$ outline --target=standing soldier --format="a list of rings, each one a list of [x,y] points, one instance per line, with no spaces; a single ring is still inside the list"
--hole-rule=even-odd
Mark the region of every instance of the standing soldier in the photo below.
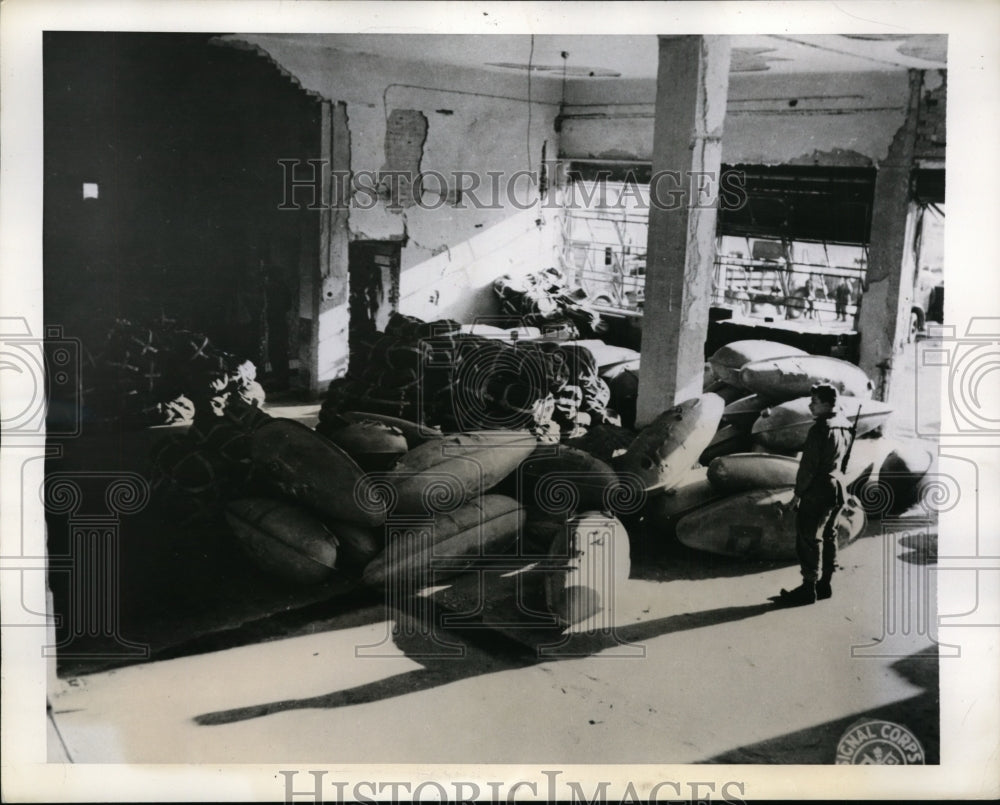
[[[815,318],[815,293],[813,279],[810,277],[806,279],[803,291],[803,295],[806,305],[805,318]]]
[[[836,317],[838,321],[847,321],[847,307],[850,297],[850,289],[845,278],[841,280],[835,290],[835,295]]]
[[[839,411],[837,389],[829,384],[819,384],[812,387],[809,409],[815,420],[807,436],[796,479],[795,490],[789,509],[796,512],[796,549],[803,581],[800,586],[790,591],[782,589],[777,604],[784,607],[809,604],[832,596],[831,579],[836,567],[837,544],[833,526],[838,510],[845,500],[843,473],[845,458],[849,454],[852,440],[852,427]]]

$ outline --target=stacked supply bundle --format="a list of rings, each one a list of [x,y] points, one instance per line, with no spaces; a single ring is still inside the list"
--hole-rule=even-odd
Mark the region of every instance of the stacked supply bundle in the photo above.
[[[902,512],[924,495],[934,454],[920,444],[878,436],[892,408],[871,398],[871,382],[857,366],[837,359],[810,355],[794,347],[770,341],[740,341],[724,346],[709,358],[705,387],[727,401],[711,441],[700,451],[698,466],[681,472],[679,480],[648,496],[642,522],[647,539],[674,539],[691,548],[732,556],[789,561],[795,558],[794,516],[788,509],[798,468],[798,457],[814,419],[808,409],[810,390],[818,382],[833,385],[840,394],[839,406],[859,437],[843,475],[848,497],[833,523],[841,546],[858,538],[866,524],[866,517]]]
[[[832,385],[838,390],[845,415],[854,420],[859,412],[857,434],[864,435],[883,426],[892,410],[882,402],[870,399],[872,384],[863,371],[852,363],[831,357],[811,355],[794,347],[766,340],[745,340],[731,343],[719,349],[707,360],[711,373],[706,387],[721,395],[727,402],[718,432],[701,456],[700,462],[705,466],[715,457],[732,453],[760,450],[791,456],[801,449],[813,420],[808,408],[811,386],[821,383]]]
[[[843,394],[867,389],[854,370],[796,355],[776,373],[770,364],[790,356],[735,359],[725,382],[712,373],[705,380],[711,391],[671,407],[636,434],[617,426],[607,406],[609,393],[600,368],[635,363],[630,353],[600,356],[581,344],[513,342],[464,334],[450,322],[427,323],[396,316],[372,346],[359,381],[396,371],[396,386],[415,382],[422,421],[347,406],[374,396],[350,398],[334,383],[315,431],[293,421],[272,418],[249,406],[229,405],[225,417],[206,426],[199,420],[188,434],[189,444],[165,443],[159,463],[181,465],[159,484],[203,504],[201,511],[226,518],[238,543],[265,572],[295,584],[315,584],[340,575],[408,597],[453,577],[488,565],[536,568],[554,624],[563,629],[606,613],[629,573],[629,529],[715,553],[785,561],[794,557],[794,526],[784,507],[791,496],[798,460],[772,452],[706,454],[723,427],[734,427],[753,441],[755,424],[810,382],[839,382]],[[897,510],[918,497],[933,455],[886,439],[869,439],[854,450],[847,474],[852,495],[835,524],[844,545],[862,533],[867,513]],[[864,396],[844,397],[845,412],[851,417],[850,399],[870,403]],[[748,347],[752,357],[781,347]],[[745,401],[751,390],[762,400]]]
[[[541,438],[552,441],[580,436],[592,425],[618,421],[608,406],[610,391],[598,374],[596,361],[585,347],[569,343],[510,341],[467,333],[453,321],[426,323],[394,313],[383,334],[374,341],[359,371],[332,382],[320,413],[321,430],[345,411],[362,411],[398,417],[449,431],[528,428]]]
[[[116,422],[127,427],[139,427],[192,421],[198,413],[220,416],[232,398],[260,405],[264,400],[264,391],[256,379],[256,369],[253,363],[220,349],[204,334],[178,328],[175,320],[164,318],[152,324],[143,324],[117,319],[93,361],[93,368],[85,371],[84,403],[90,415],[99,421]]]
[[[596,310],[590,305],[586,293],[581,289],[571,289],[563,273],[553,267],[518,278],[505,274],[494,281],[494,290],[499,298],[502,313],[509,316],[513,324],[538,327],[548,334],[561,334],[564,338],[591,337],[606,332],[607,327]]]
[[[609,465],[581,450],[543,441],[528,430],[497,429],[445,434],[414,422],[378,414],[345,411],[327,419],[321,433],[292,420],[271,417],[255,408],[234,406],[206,428],[197,421],[184,436],[171,435],[156,448],[154,489],[166,496],[169,515],[225,519],[234,542],[264,573],[285,584],[312,585],[340,578],[376,587],[390,586],[394,596],[406,596],[492,562],[508,567],[535,565],[544,571],[531,576],[546,593],[554,627],[563,628],[610,606],[604,583],[593,577],[597,569],[622,581],[628,574],[629,539],[624,525],[610,511],[636,512],[639,501]],[[534,535],[534,545],[524,545],[525,535]]]
[[[458,332],[461,326],[453,320],[440,320],[429,323],[397,312],[390,317],[384,332],[378,333],[367,343],[353,344],[348,376],[332,381],[320,412],[321,423],[334,418],[339,411],[356,410],[392,416],[419,422],[428,421],[432,412],[426,409],[435,396],[428,391],[437,384],[440,374],[427,339]]]
[[[250,436],[258,427],[272,418],[254,405],[237,398],[229,401],[220,416],[199,414],[184,434],[170,433],[152,447],[150,478],[153,501],[168,516],[183,525],[217,519],[228,500],[245,494],[252,481]]]

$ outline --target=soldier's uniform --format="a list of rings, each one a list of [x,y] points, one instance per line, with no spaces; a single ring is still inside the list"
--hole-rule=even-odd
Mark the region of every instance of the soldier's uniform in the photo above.
[[[807,435],[796,480],[795,493],[801,498],[796,517],[796,549],[805,586],[816,585],[817,598],[830,597],[830,581],[836,565],[837,544],[832,526],[838,510],[845,498],[841,465],[851,442],[851,425],[841,413],[835,412],[829,415],[818,417]]]

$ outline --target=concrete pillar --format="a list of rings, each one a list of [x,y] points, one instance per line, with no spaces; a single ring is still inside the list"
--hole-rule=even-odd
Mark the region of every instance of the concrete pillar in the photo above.
[[[908,341],[915,269],[914,238],[916,210],[911,198],[910,184],[917,133],[918,112],[923,79],[922,71],[910,71],[908,108],[904,121],[894,137],[886,157],[879,165],[875,183],[867,275],[858,322],[860,337],[859,365],[875,383],[874,397],[888,402],[890,396],[893,366]]]
[[[642,354],[637,403],[637,425],[642,427],[675,403],[701,393],[714,256],[722,131],[727,99],[730,56],[729,38],[722,36],[660,36],[655,119],[645,292],[642,326]]]
[[[312,327],[309,336],[309,368],[308,379],[310,392],[321,395],[326,391],[330,381],[346,372],[349,357],[348,332],[349,319],[348,288],[349,236],[348,229],[349,197],[346,177],[350,169],[350,136],[345,104],[323,101],[321,113],[322,208],[320,212],[318,276],[310,284],[313,289]]]

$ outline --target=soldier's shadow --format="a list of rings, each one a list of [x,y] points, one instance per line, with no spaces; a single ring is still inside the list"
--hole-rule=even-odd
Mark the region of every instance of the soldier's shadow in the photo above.
[[[729,607],[672,615],[639,623],[576,634],[567,634],[557,627],[538,626],[516,630],[499,630],[481,622],[468,621],[466,627],[445,629],[439,626],[443,612],[434,609],[434,625],[399,611],[388,611],[386,615],[394,621],[392,641],[396,648],[420,664],[420,668],[318,696],[280,700],[199,715],[194,719],[197,724],[207,726],[230,724],[294,710],[314,708],[336,708],[375,702],[434,688],[481,675],[530,667],[545,662],[579,658],[603,652],[620,652],[641,658],[644,653],[641,641],[676,632],[750,618],[774,610],[773,604],[766,603]]]
[[[757,574],[797,564],[796,559],[767,559],[755,557],[729,557],[692,549],[675,542],[634,556],[630,578],[647,581],[666,582],[677,580],[698,580],[718,578],[733,578]]]

